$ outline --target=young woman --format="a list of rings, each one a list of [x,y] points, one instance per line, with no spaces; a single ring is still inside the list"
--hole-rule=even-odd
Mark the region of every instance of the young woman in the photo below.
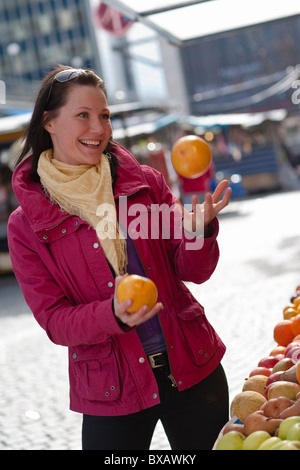
[[[85,450],[100,449],[148,449],[156,423],[160,418],[173,449],[210,449],[228,417],[228,394],[226,378],[221,363],[225,347],[205,316],[204,310],[185,286],[184,281],[203,283],[211,276],[217,264],[219,255],[217,242],[218,224],[216,216],[229,202],[230,192],[225,181],[220,184],[213,195],[207,194],[201,213],[204,220],[204,235],[199,234],[198,199],[194,198],[194,212],[184,215],[160,173],[148,166],[140,166],[129,152],[112,140],[112,130],[104,83],[94,72],[62,66],[50,73],[43,81],[25,138],[25,144],[13,177],[13,188],[20,205],[10,218],[8,228],[9,247],[14,270],[26,300],[36,319],[54,343],[67,346],[69,352],[70,409],[83,414],[82,441]],[[158,303],[150,310],[143,306],[134,314],[127,313],[131,300],[119,303],[116,297],[116,288],[126,273],[135,273],[152,278],[158,289]],[[170,236],[165,236],[160,226],[156,225],[158,236],[150,236],[156,208],[169,207]],[[193,229],[193,235],[184,229],[187,225]]]

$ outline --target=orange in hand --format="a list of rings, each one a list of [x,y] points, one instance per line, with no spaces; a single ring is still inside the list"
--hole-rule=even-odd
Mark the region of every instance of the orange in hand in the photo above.
[[[133,274],[134,275],[129,275],[123,278],[117,288],[116,294],[118,299],[119,303],[121,303],[128,299],[132,300],[131,306],[127,309],[127,313],[133,314],[140,309],[143,305],[147,305],[148,311],[155,305],[157,301],[158,295],[157,289],[155,283],[151,279],[137,275]]]
[[[195,135],[188,135],[177,140],[173,147],[171,157],[173,166],[177,173],[184,177],[193,179],[199,177],[207,171],[212,161],[212,155],[210,147],[206,141]]]

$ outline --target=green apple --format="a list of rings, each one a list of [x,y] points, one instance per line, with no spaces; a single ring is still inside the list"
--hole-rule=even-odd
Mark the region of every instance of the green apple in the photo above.
[[[241,433],[237,431],[231,431],[223,435],[219,441],[216,446],[216,450],[242,450],[243,446],[243,441],[245,440],[245,436]]]
[[[271,437],[271,436],[268,432],[261,430],[259,431],[255,431],[248,435],[244,441],[243,442],[243,450],[257,450],[262,443]]]
[[[291,441],[285,440],[286,441],[282,441],[282,445],[277,449],[274,448],[274,447],[270,450],[299,450],[295,444]]]
[[[273,436],[266,440],[261,444],[257,450],[271,450],[274,445],[282,441],[281,440],[279,437],[277,437]]]
[[[281,422],[279,427],[278,436],[280,439],[285,440],[287,439],[287,435],[290,428],[295,424],[300,422],[300,416],[293,416],[285,419]]]
[[[287,440],[292,441],[300,441],[300,419],[299,422],[296,423],[291,426],[287,434]]]

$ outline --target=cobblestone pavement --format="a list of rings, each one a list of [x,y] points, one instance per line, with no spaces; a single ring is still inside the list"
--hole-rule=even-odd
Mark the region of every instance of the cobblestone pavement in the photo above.
[[[300,251],[299,222],[300,190],[232,202],[220,218],[220,229],[219,242],[221,254],[219,265],[210,280],[201,286],[187,285],[205,307],[207,316],[228,347],[223,363],[228,377],[231,398],[241,390],[243,380],[256,365],[260,358],[266,356],[274,345],[272,333],[274,325],[282,318],[282,309],[288,302],[300,280]],[[0,450],[76,450],[81,448],[81,416],[68,410],[67,349],[50,343],[44,332],[34,320],[25,303],[13,276],[1,276],[0,284]],[[151,446],[151,450],[166,450],[171,449],[159,423],[155,432]]]

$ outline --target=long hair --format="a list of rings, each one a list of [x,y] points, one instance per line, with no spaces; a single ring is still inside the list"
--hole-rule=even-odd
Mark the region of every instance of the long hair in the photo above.
[[[75,85],[90,85],[100,89],[107,96],[106,86],[103,80],[96,75],[92,70],[81,70],[77,77],[71,80],[62,83],[54,80],[55,76],[61,71],[73,68],[67,66],[61,65],[49,73],[43,80],[39,91],[36,100],[31,119],[25,132],[22,150],[16,162],[16,167],[28,154],[32,153],[31,162],[31,178],[35,181],[39,181],[37,170],[39,158],[42,152],[53,147],[51,136],[44,127],[47,122],[57,116],[61,107],[66,104],[69,90]],[[111,139],[110,140],[104,152],[108,157],[110,163],[113,183],[115,182],[118,160],[113,151],[114,146],[118,144]]]

